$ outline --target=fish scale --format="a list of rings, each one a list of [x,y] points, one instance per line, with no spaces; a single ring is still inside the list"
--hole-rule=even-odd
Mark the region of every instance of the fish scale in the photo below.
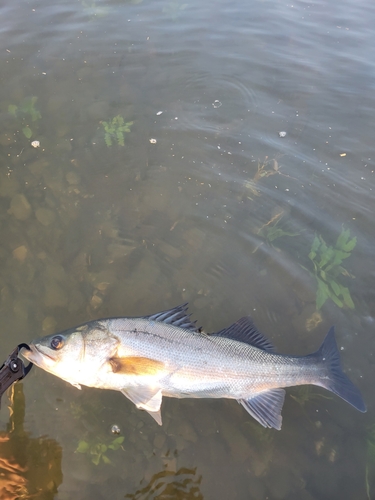
[[[332,391],[363,413],[366,409],[360,392],[342,371],[333,328],[328,333],[320,348],[314,353],[304,356],[290,356],[276,353],[272,345],[257,329],[250,317],[242,318],[230,326],[212,334],[202,333],[187,313],[187,303],[172,309],[149,316],[136,318],[111,318],[89,322],[74,328],[34,341],[30,344],[30,351],[25,350],[21,353],[30,361],[47,371],[69,382],[80,390],[81,385],[120,391],[140,409],[145,410],[161,425],[161,405],[163,396],[178,398],[223,398],[236,399],[262,426],[280,429],[282,421],[281,412],[285,396],[284,388],[297,385],[312,384]]]

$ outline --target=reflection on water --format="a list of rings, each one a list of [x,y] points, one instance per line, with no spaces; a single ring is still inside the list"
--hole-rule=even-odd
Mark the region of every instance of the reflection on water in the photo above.
[[[29,433],[24,430],[25,400],[23,393],[23,384],[18,383],[12,386],[10,401],[10,418],[6,432],[0,432],[0,496],[2,500],[12,500],[32,498],[43,500],[53,499],[62,480],[61,462],[62,454],[62,447],[54,440],[46,437],[36,438],[31,438]]]
[[[196,469],[181,468],[175,472],[165,470],[153,475],[149,483],[138,490],[133,494],[126,494],[125,497],[131,500],[165,500],[169,499],[192,500],[203,500],[203,496],[199,488],[202,477],[196,474]]]

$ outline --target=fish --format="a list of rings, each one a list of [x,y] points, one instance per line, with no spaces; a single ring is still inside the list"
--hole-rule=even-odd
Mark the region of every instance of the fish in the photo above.
[[[184,398],[225,398],[237,400],[262,426],[280,430],[282,423],[281,413],[285,397],[285,387],[310,384],[322,387],[337,395],[361,412],[366,412],[366,406],[359,390],[342,371],[333,326],[329,331],[317,352],[303,356],[291,356],[277,353],[271,343],[256,327],[250,316],[243,317],[230,326],[214,333],[206,333],[192,321],[187,311],[187,303],[174,308],[144,317],[124,317],[95,320],[56,334],[46,336],[29,344],[30,350],[23,349],[22,354],[29,361],[80,389],[82,385],[92,387],[119,391],[135,404],[137,408],[148,412],[158,424],[162,426],[161,407],[163,397]]]

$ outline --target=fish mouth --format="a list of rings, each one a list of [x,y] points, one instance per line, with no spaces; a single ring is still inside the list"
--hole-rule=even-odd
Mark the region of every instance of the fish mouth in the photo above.
[[[23,348],[21,350],[21,355],[25,358],[30,362],[44,369],[47,369],[55,364],[57,360],[43,350],[42,346],[38,346],[32,343],[29,346],[30,350]]]

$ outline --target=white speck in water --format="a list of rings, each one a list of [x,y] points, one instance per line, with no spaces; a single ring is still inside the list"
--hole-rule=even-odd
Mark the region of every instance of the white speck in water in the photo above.
[[[219,100],[215,100],[212,104],[212,105],[214,108],[218,108],[222,106],[222,104]]]
[[[36,148],[40,147],[40,142],[36,140],[34,141],[32,141],[31,144],[32,147]]]
[[[278,134],[280,138],[282,138],[286,137],[287,134],[286,131],[279,131]]]
[[[157,142],[157,140],[153,138],[152,138],[148,141],[152,144],[156,144]]]
[[[163,112],[164,111],[159,111],[155,114],[158,116],[160,116]]]

